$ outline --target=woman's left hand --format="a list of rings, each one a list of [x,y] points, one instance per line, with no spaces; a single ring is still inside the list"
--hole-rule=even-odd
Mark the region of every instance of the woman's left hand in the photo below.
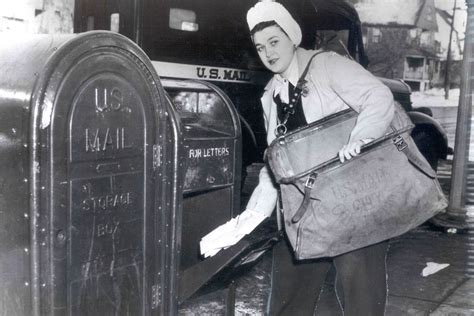
[[[344,159],[350,160],[351,158],[360,154],[361,148],[366,142],[362,140],[358,140],[358,141],[351,142],[345,145],[339,152],[339,158],[342,164],[346,160]]]

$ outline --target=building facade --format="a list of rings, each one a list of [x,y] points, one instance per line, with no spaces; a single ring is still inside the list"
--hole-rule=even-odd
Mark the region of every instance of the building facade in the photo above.
[[[436,7],[434,0],[351,0],[359,14],[362,25],[365,46],[369,59],[369,70],[380,76],[396,79],[403,79],[415,91],[423,91],[431,87],[444,84],[444,66],[447,55],[447,43],[449,39],[446,35],[446,30],[450,28],[450,20],[452,16],[447,12]],[[460,58],[460,44],[451,46],[456,53],[451,55],[455,60]],[[453,39],[459,41],[459,35]]]

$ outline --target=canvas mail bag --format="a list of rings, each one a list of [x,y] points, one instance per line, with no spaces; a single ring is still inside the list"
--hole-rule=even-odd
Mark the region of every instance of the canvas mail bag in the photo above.
[[[400,105],[396,102],[394,118],[386,135],[363,146],[360,154],[343,163],[339,161],[338,152],[346,144],[356,123],[357,113],[350,109],[332,115],[286,134],[282,133],[272,142],[267,150],[267,161],[280,188],[285,229],[297,259],[308,259],[335,256],[400,235],[421,224],[447,207],[447,201],[442,192],[434,171],[419,151],[410,135],[413,125],[407,114]]]
[[[343,163],[339,162],[338,151],[346,144],[358,114],[351,110],[341,112],[275,139],[267,150],[268,163],[280,187],[285,231],[298,259],[305,259],[334,256],[379,242],[400,235],[421,224],[447,207],[447,201],[436,178],[436,174],[419,151],[410,135],[413,126],[408,116],[401,107],[397,105],[391,131],[386,135],[364,146],[359,155]]]

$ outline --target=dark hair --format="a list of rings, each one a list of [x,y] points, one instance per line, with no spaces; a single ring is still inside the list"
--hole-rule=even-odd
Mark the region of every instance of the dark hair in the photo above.
[[[275,26],[279,27],[282,31],[283,32],[288,36],[288,34],[273,20],[269,21],[266,21],[256,24],[250,32],[251,36],[253,37],[257,32],[262,30],[266,28],[271,26]]]

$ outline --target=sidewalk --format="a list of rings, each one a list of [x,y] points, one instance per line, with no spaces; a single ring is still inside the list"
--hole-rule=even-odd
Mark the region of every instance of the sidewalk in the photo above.
[[[387,310],[387,315],[430,315],[435,312],[439,315],[450,315],[449,313],[443,314],[441,307],[445,305],[463,309],[465,305],[451,305],[457,302],[449,300],[462,289],[462,285],[468,280],[465,274],[468,247],[467,240],[467,234],[454,234],[433,230],[430,226],[425,225],[410,232],[392,241],[388,257],[388,280],[389,294]],[[440,264],[449,264],[448,267],[433,274],[423,277],[422,272],[429,262]],[[474,315],[468,308],[464,313],[458,313],[452,315]]]
[[[449,233],[433,230],[430,226],[425,225],[391,241],[387,260],[388,274],[388,288],[389,292],[386,312],[386,316],[415,315],[445,315],[449,316],[474,315],[474,281],[465,277],[464,270],[466,263],[467,235]],[[271,258],[269,255],[246,275],[241,277],[238,281],[236,308],[236,315],[263,315],[265,303],[268,297],[271,262]],[[341,315],[337,308],[337,303],[334,296],[333,282],[328,278],[322,293],[315,315]],[[447,268],[425,277],[421,275],[428,262],[450,264]]]
[[[412,315],[417,316],[427,315],[444,316],[469,316],[474,315],[474,279],[468,279],[464,273],[467,256],[467,234],[454,234],[433,230],[430,226],[425,225],[391,241],[387,262],[388,272],[388,288],[389,292],[386,312],[386,316]],[[263,315],[270,288],[271,256],[268,252],[261,261],[250,270],[242,274],[236,281],[237,285],[235,311],[236,315]],[[213,293],[196,298],[185,304],[180,311],[180,315],[225,315],[225,305],[222,295]],[[337,301],[335,300],[333,283],[330,273],[323,289],[315,315],[331,316],[342,315],[339,311]],[[441,264],[448,263],[448,267],[428,276],[422,276],[422,272],[428,262],[432,262]]]
[[[454,293],[447,298],[431,315],[435,316],[454,315],[474,315],[474,279],[467,279],[456,289]]]

